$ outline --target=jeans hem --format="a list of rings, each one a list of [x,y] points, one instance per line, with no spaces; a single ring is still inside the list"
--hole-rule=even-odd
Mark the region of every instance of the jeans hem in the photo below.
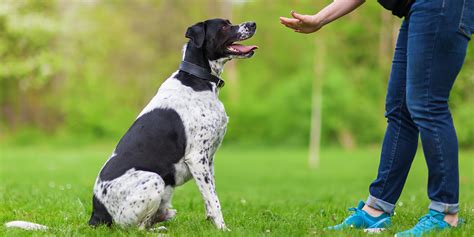
[[[378,210],[383,211],[392,215],[394,211],[395,207],[395,205],[382,200],[374,197],[375,196],[369,195],[368,200],[367,198],[366,204],[371,207]]]
[[[459,212],[459,205],[458,203],[454,204],[449,204],[435,201],[431,201],[431,203],[429,207],[429,209],[433,210],[447,214],[455,214]]]

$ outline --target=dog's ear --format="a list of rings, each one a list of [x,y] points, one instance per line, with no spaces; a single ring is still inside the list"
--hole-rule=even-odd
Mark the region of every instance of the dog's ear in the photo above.
[[[204,42],[205,36],[205,26],[204,22],[200,22],[188,28],[186,32],[185,37],[190,39],[191,42],[195,47],[200,48],[202,47]]]

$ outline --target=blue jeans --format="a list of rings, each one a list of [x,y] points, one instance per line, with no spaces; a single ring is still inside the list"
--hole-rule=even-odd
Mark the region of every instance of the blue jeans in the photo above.
[[[457,138],[449,108],[448,101],[451,89],[465,59],[467,46],[474,29],[474,0],[416,0],[408,16],[404,21],[399,32],[386,99],[386,116],[388,123],[383,143],[377,179],[370,186],[370,194],[367,205],[391,214],[403,188],[418,146],[418,137],[420,136],[425,157],[429,172],[428,187],[428,195],[431,201],[430,209],[446,213],[454,214],[458,212],[459,191],[458,148]]]

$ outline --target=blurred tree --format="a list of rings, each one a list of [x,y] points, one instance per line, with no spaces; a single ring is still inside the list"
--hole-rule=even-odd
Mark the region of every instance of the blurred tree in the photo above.
[[[311,126],[309,150],[309,163],[310,167],[315,168],[319,166],[320,160],[321,130],[322,132],[321,124],[322,114],[322,88],[324,77],[325,64],[326,52],[326,43],[322,37],[317,37],[315,41],[316,48],[315,52],[315,56],[314,75],[312,86],[312,98],[311,121]]]
[[[54,108],[47,107],[44,103],[43,95],[52,89],[53,80],[59,75],[59,56],[55,50],[55,45],[59,29],[55,1],[51,0],[40,1],[28,0],[19,1],[9,0],[0,1],[0,59],[1,63],[0,72],[0,115],[1,119],[0,130],[5,129],[3,125],[8,124],[7,129],[12,133],[22,126],[37,127],[50,131],[53,122],[60,118],[54,115]]]
[[[269,0],[249,1],[193,0],[115,0],[111,1],[27,0],[2,0],[0,4],[0,131],[0,137],[32,142],[46,136],[88,141],[99,139],[118,140],[160,85],[180,64],[182,46],[188,41],[183,35],[187,27],[199,21],[215,17],[228,18],[235,23],[252,20],[258,23],[258,33],[244,44],[255,44],[260,46],[253,58],[248,60],[236,60],[227,66],[223,76],[228,83],[220,95],[230,117],[225,143],[277,144],[304,145],[317,143],[317,124],[321,123],[320,140],[322,145],[342,145],[349,148],[359,145],[380,144],[386,124],[384,117],[384,99],[395,41],[400,21],[381,9],[377,3],[368,1],[361,9],[346,18],[327,26],[316,34],[306,35],[296,34],[278,24],[278,16],[288,15],[291,9],[310,14],[314,13],[331,0],[318,2],[303,0],[277,2]],[[452,114],[458,129],[460,146],[474,147],[474,51],[471,45],[463,69],[451,94]],[[31,131],[41,132],[34,136]]]
[[[227,85],[231,88],[228,94],[229,94],[229,102],[236,106],[239,100],[239,85],[237,67],[235,60],[233,60],[227,63],[225,69],[226,73],[226,81]],[[224,18],[232,20],[233,18],[233,6],[234,2],[229,0],[225,1],[221,4],[221,12]],[[232,23],[235,24],[237,23]]]

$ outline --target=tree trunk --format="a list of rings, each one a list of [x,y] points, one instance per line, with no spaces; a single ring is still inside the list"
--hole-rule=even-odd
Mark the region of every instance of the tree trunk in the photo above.
[[[389,67],[392,54],[392,50],[393,40],[392,34],[393,16],[389,11],[383,10],[381,12],[381,24],[379,32],[379,48],[378,52],[379,64],[381,68],[386,69]]]
[[[230,60],[232,61],[227,62],[225,68],[225,74],[226,76],[225,81],[228,86],[229,90],[228,91],[229,101],[232,105],[236,105],[238,103],[239,99],[239,90],[238,75],[237,68],[235,62],[235,60]],[[224,17],[228,19],[232,20],[233,16],[233,2],[231,1],[225,1],[221,2],[221,12],[223,16]],[[237,24],[234,21],[233,24]]]
[[[319,167],[320,159],[321,128],[322,108],[322,91],[323,79],[325,67],[324,62],[326,47],[323,37],[315,37],[315,45],[314,72],[314,76],[312,84],[312,106],[310,139],[309,150],[309,160],[308,160],[310,168],[315,168]]]

